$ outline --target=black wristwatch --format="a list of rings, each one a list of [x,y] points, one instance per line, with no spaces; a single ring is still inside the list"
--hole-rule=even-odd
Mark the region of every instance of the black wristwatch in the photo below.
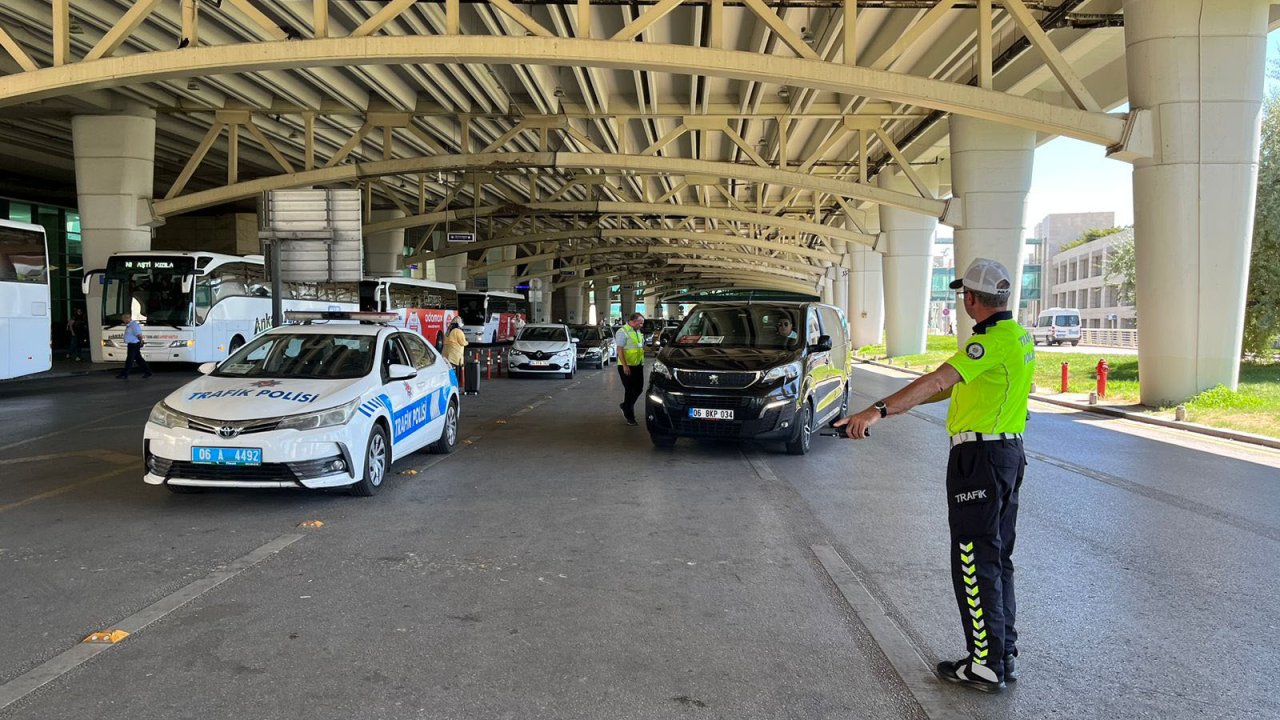
[[[881,400],[874,403],[873,407],[878,410],[881,418],[887,417],[888,413],[887,407],[884,401]]]

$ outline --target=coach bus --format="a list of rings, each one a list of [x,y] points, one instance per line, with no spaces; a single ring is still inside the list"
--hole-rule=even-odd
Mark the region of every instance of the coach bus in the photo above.
[[[529,314],[529,301],[523,296],[515,293],[496,291],[485,292],[471,291],[462,291],[458,293],[459,312],[464,322],[464,331],[471,342],[483,344],[509,343],[513,341],[518,330],[527,322]]]
[[[51,302],[48,258],[45,231],[41,226],[0,219],[0,379],[12,378],[50,370],[52,361],[51,340]]]
[[[363,311],[394,312],[399,315],[401,325],[420,334],[437,348],[442,347],[444,335],[449,325],[458,314],[459,294],[453,284],[399,277],[367,278],[360,283],[360,306]]]
[[[129,314],[145,326],[142,354],[148,362],[195,362],[221,361],[257,334],[272,326],[271,286],[267,280],[262,256],[236,256],[205,252],[138,251],[112,254],[105,269],[86,271],[82,286],[87,296],[95,278],[103,286],[100,337],[105,361],[124,361],[126,353],[122,315]],[[355,311],[359,308],[357,284],[303,283],[283,283],[283,310]]]

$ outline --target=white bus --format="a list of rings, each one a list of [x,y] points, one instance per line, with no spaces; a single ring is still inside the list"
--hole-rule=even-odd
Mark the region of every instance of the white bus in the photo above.
[[[203,252],[136,251],[112,254],[105,269],[86,272],[83,283],[86,296],[95,276],[103,286],[100,341],[105,361],[124,361],[126,354],[121,316],[128,313],[145,326],[143,356],[149,362],[219,362],[262,331],[271,328],[272,314],[271,290],[261,256],[237,256]],[[358,309],[357,284],[284,283],[284,311],[314,310],[354,311]]]
[[[45,230],[40,226],[0,219],[0,379],[7,379],[50,370],[52,361],[49,268]]]
[[[438,349],[442,347],[444,335],[450,323],[458,314],[459,303],[458,292],[453,284],[400,277],[382,277],[363,280],[360,285],[360,307],[361,311],[394,312],[400,316],[400,325],[420,334]]]
[[[529,320],[529,302],[524,296],[515,293],[496,291],[485,292],[473,291],[462,291],[458,293],[459,313],[463,318],[465,332],[470,342],[482,344],[509,343],[513,341],[518,330]]]

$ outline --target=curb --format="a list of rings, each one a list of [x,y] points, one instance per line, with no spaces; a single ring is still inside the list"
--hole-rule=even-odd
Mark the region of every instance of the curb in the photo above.
[[[1045,403],[1161,427],[1185,431],[1243,443],[1257,445],[1280,450],[1280,440],[1251,433],[1223,429],[1190,422],[1180,422],[1138,413],[1134,413],[1106,406],[1085,404],[1031,393],[1030,399]],[[873,360],[855,357],[856,362],[894,370],[919,376],[925,374],[919,371],[892,365]]]

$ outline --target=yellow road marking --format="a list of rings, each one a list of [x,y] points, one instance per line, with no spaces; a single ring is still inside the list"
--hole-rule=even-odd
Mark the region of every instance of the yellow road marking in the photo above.
[[[139,469],[132,467],[123,467],[103,474],[75,482],[21,500],[6,504],[0,504],[0,514],[41,500],[61,495],[83,486],[129,472],[134,472]]]

